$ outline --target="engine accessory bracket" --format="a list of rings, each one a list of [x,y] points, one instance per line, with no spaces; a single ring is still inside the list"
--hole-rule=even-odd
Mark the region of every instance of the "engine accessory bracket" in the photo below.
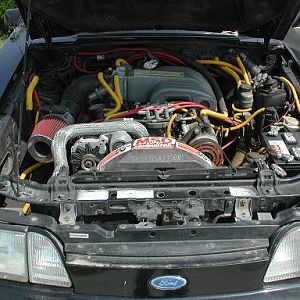
[[[226,217],[230,217],[232,214],[234,210],[235,202],[236,201],[230,200],[226,200],[224,204],[224,216]]]
[[[65,175],[58,175],[60,176],[52,177],[49,182],[51,186],[51,190],[50,192],[51,196],[51,200],[52,202],[56,201],[63,202],[70,201],[74,201],[75,198],[76,200],[76,194],[75,187],[70,177]]]
[[[276,194],[276,190],[275,189],[276,185],[278,185],[278,178],[275,171],[268,169],[261,169],[258,174],[257,183],[257,189],[264,195],[269,195]]]
[[[77,206],[75,202],[76,194],[75,187],[70,177],[61,175],[52,178],[51,181],[52,181],[50,193],[51,201],[57,201],[61,202],[60,205],[60,211],[59,220],[60,224],[67,225],[75,225],[76,221],[77,211]]]
[[[164,225],[169,225],[186,224],[192,222],[197,222],[199,223],[205,214],[204,205],[202,201],[196,200],[191,200],[179,202],[175,204],[167,203],[169,204],[163,204],[160,202],[149,200],[137,206],[134,202],[131,202],[131,208],[137,217],[139,221],[143,222],[148,221],[146,222],[154,223],[159,220]]]
[[[235,217],[236,221],[239,221],[252,220],[252,213],[251,209],[252,199],[250,198],[239,198],[241,199],[237,199],[235,203]]]
[[[76,222],[77,210],[77,206],[75,202],[76,197],[76,193],[74,184],[69,176],[56,176],[58,177],[53,177],[51,187],[50,193],[51,201],[57,201],[61,202],[60,205],[60,209],[59,222],[64,225],[74,225]]]
[[[60,211],[59,220],[60,224],[67,225],[75,225],[76,221],[77,211],[77,205],[76,207],[75,203],[70,203],[66,202],[60,204]]]

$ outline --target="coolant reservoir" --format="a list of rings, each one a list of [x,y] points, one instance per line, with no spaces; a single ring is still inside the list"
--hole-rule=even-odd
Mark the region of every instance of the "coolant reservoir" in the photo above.
[[[283,117],[283,125],[290,131],[300,131],[300,123],[298,119],[297,121],[297,119],[293,117],[292,117],[287,116]]]

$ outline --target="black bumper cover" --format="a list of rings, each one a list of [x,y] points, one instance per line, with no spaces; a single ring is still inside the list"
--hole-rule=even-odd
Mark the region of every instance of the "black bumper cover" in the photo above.
[[[39,299],[48,300],[97,300],[120,299],[143,299],[141,298],[108,297],[102,296],[93,296],[74,293],[70,290],[66,289],[60,289],[49,287],[35,285],[21,284],[2,281],[0,283],[0,299],[6,300],[41,300]],[[210,300],[229,299],[258,300],[262,299],[275,300],[280,300],[299,299],[300,291],[300,282],[299,282],[281,284],[259,290],[240,293],[234,293],[195,297],[176,298],[179,299],[197,299],[202,300],[206,299]]]

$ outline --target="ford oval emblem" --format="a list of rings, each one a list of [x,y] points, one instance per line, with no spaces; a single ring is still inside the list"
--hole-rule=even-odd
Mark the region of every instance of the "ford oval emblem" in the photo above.
[[[187,284],[187,280],[179,276],[160,276],[162,277],[158,277],[151,280],[151,286],[155,288],[155,289],[164,290],[175,290],[179,289],[183,287]]]

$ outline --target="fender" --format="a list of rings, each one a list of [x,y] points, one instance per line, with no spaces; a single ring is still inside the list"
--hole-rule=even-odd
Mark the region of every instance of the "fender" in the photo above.
[[[0,71],[1,69],[0,76],[0,100],[5,92],[11,80],[15,78],[14,74],[15,74],[21,62],[24,55],[25,48],[26,32],[26,28],[19,26],[14,30],[4,44],[2,48],[0,48]]]

